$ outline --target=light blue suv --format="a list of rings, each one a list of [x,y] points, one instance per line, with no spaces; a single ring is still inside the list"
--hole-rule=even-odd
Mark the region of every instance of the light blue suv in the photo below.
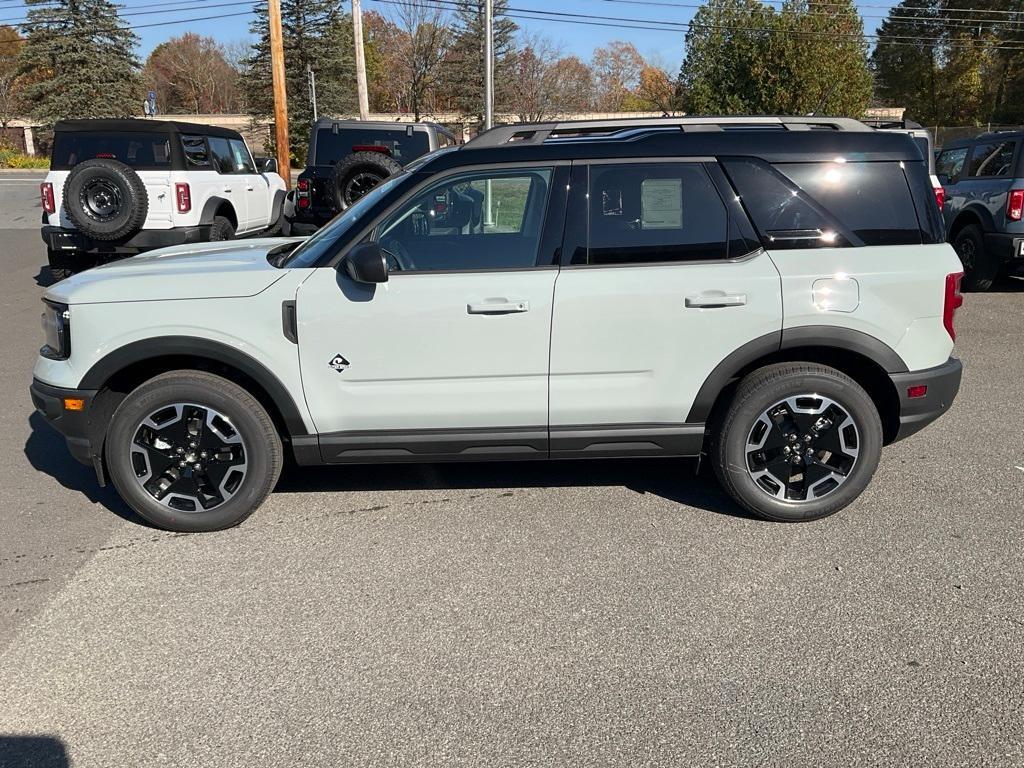
[[[965,273],[963,284],[964,290],[981,291],[989,289],[998,275],[1020,273],[1024,267],[1024,171],[1021,167],[1021,147],[1024,142],[1024,132],[984,133],[972,139],[962,139],[944,146],[936,160],[936,174],[945,191],[944,215],[948,237],[963,262]]]

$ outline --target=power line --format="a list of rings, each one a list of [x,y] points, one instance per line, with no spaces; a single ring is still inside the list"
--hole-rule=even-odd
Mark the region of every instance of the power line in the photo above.
[[[676,31],[687,30],[691,27],[788,35],[800,38],[819,38],[834,39],[838,36],[869,41],[883,42],[888,45],[918,47],[920,42],[943,42],[945,48],[975,48],[973,44],[948,43],[944,38],[923,38],[917,35],[897,36],[886,36],[880,40],[880,36],[866,33],[846,33],[783,30],[764,27],[752,27],[695,23],[666,20],[638,19],[590,14],[579,14],[508,6],[503,15],[509,18],[579,24],[589,26],[656,31]],[[431,0],[449,9],[476,9],[476,4],[455,0]],[[1024,51],[1024,46],[1001,45],[989,45],[990,50],[1009,51]],[[384,5],[402,5],[401,0],[370,0]]]
[[[215,8],[251,5],[251,0],[237,0],[233,2],[215,3],[208,3],[201,0],[178,0],[178,2],[149,4],[138,7],[178,6],[176,7],[165,7],[160,10],[131,11],[126,13],[117,13],[118,18],[159,14],[180,13],[184,12],[205,10],[209,8]],[[28,28],[67,21],[67,18],[45,18],[29,20],[29,16],[21,19],[0,19],[0,23],[7,23],[24,28]],[[190,2],[194,5],[182,6],[181,2]],[[195,5],[196,1],[202,4]]]

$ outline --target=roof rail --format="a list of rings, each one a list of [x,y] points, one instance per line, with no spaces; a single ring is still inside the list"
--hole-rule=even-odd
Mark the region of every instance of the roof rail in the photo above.
[[[499,146],[514,143],[539,144],[555,139],[612,138],[617,134],[647,129],[678,128],[684,132],[776,128],[784,130],[816,130],[867,131],[873,129],[860,121],[850,118],[787,116],[727,116],[716,117],[619,118],[501,125],[479,134],[466,144],[475,148]]]

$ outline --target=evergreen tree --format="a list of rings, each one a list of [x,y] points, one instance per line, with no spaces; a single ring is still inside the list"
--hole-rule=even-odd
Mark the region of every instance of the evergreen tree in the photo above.
[[[350,16],[341,11],[337,0],[282,0],[281,5],[286,87],[289,113],[289,134],[292,160],[298,165],[304,165],[312,116],[312,106],[309,95],[307,70],[311,67],[316,77],[318,113],[324,116],[343,116],[357,110],[353,34]],[[258,37],[245,64],[242,86],[248,111],[255,117],[273,118],[274,110],[267,3],[257,1],[254,6],[255,19],[249,28]]]
[[[879,38],[871,57],[871,67],[875,80],[875,95],[881,102],[905,107],[908,115],[921,122],[932,125],[939,119],[941,94],[943,89],[941,67],[942,52],[940,39],[944,29],[939,23],[939,0],[903,0],[885,19],[878,31]]]
[[[789,0],[777,11],[757,0],[710,0],[697,12],[686,36],[686,55],[679,78],[687,110],[696,113],[752,114],[763,113],[796,114],[818,113],[859,117],[871,98],[871,83],[862,23],[852,0]]]
[[[134,51],[138,39],[118,16],[117,6],[108,0],[25,0],[28,10],[24,28],[26,39],[19,55],[19,71],[27,78],[24,97],[32,116],[47,125],[64,118],[93,118],[141,115],[143,99],[139,77],[139,63]]]
[[[450,50],[443,74],[445,87],[457,109],[467,116],[474,118],[480,123],[484,121],[485,5],[484,0],[466,0],[455,14],[455,40]],[[507,111],[516,97],[513,91],[516,63],[516,33],[518,28],[514,21],[504,16],[508,0],[495,0],[493,4],[494,102],[495,111]]]

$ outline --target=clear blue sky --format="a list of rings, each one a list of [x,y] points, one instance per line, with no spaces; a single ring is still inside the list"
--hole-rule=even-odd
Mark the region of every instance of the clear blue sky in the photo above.
[[[681,26],[674,30],[642,30],[627,27],[645,20],[683,24],[690,20],[700,4],[698,0],[543,0],[509,0],[510,13],[527,15],[527,9],[620,18],[633,21],[595,20],[609,26],[596,26],[537,18],[515,18],[522,30],[544,34],[567,52],[588,60],[594,48],[614,40],[625,40],[633,43],[645,57],[652,58],[674,72],[681,62],[685,27]],[[141,50],[143,57],[158,44],[169,37],[189,31],[211,36],[226,43],[250,40],[248,26],[251,19],[252,0],[126,0],[121,0],[126,21],[136,27],[142,41]],[[872,0],[858,4],[865,21],[865,32],[873,34],[892,2],[885,0]],[[15,18],[22,9],[16,0],[0,0],[0,18]],[[364,9],[377,11],[387,15],[395,10],[394,5],[378,0],[363,0]],[[242,14],[214,20],[195,20],[201,17],[223,14]],[[175,20],[181,23],[151,27],[140,26]],[[187,10],[167,10],[187,6]]]

